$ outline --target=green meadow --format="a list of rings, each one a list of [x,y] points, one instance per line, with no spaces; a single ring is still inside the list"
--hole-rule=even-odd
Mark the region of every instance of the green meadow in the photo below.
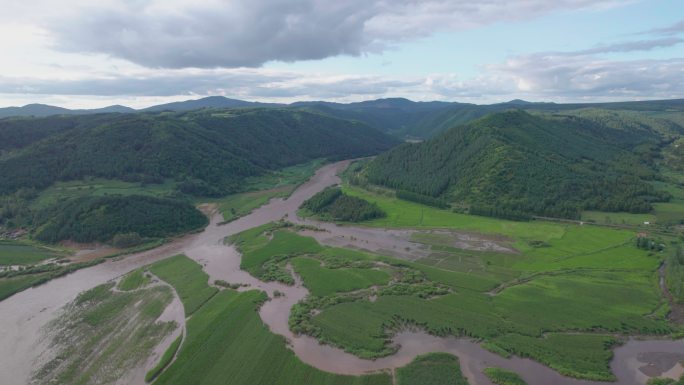
[[[249,214],[255,209],[267,203],[273,198],[280,197],[286,197],[292,192],[292,186],[285,186],[278,188],[242,193],[230,195],[215,202],[225,221],[231,221],[245,215]]]
[[[139,195],[160,197],[168,195],[176,189],[176,183],[169,181],[159,184],[146,184],[135,182],[127,182],[119,180],[114,180],[98,178],[93,179],[70,181],[63,182],[59,181],[42,191],[32,204],[33,208],[44,208],[49,207],[61,201],[77,197],[92,196],[121,195]]]
[[[152,265],[149,269],[155,275],[173,286],[184,306],[186,316],[190,316],[206,302],[218,292],[218,289],[208,286],[209,277],[196,262],[183,255],[177,255],[156,263]]]
[[[306,257],[297,257],[292,260],[292,264],[296,272],[301,276],[307,287],[312,295],[321,297],[331,295],[340,292],[347,292],[362,289],[376,285],[387,285],[391,277],[389,273],[378,269],[356,268],[341,268],[333,269],[322,266],[319,260]]]
[[[60,256],[61,253],[54,250],[20,241],[0,240],[0,265],[22,265],[24,266],[31,265],[53,258]]]
[[[391,385],[391,380],[388,374],[380,374],[356,377],[336,375],[320,371],[301,362],[286,346],[284,338],[269,331],[258,316],[257,309],[266,299],[266,295],[259,291],[238,292],[231,290],[222,290],[202,304],[187,321],[186,334],[175,359],[158,377],[154,384],[211,384],[292,385],[310,384],[355,385]],[[191,282],[181,282],[174,278],[167,281],[178,291],[187,293],[191,297],[202,297],[210,288],[204,278],[196,273],[186,280]],[[170,271],[199,270],[200,266],[185,256],[180,256],[151,265],[151,271],[159,271],[159,265]],[[186,313],[190,313],[186,303]]]
[[[511,238],[523,226],[530,228],[539,226],[553,230],[542,247],[534,247],[525,242],[520,254],[469,252],[465,262],[460,262],[460,250],[439,249],[444,261],[404,261],[362,252],[321,246],[315,240],[297,234],[297,227],[284,224],[270,224],[241,233],[231,238],[243,253],[243,267],[259,278],[275,263],[283,274],[289,274],[284,265],[291,264],[313,296],[296,306],[290,319],[291,328],[365,358],[375,358],[393,353],[395,349],[389,342],[394,332],[410,325],[419,327],[435,335],[469,336],[484,341],[492,350],[533,358],[567,375],[583,378],[607,380],[612,378],[608,365],[614,340],[610,335],[666,335],[678,330],[655,311],[664,304],[657,282],[657,271],[661,258],[635,247],[633,233],[623,230],[542,222],[520,223],[501,221],[497,226],[509,226]],[[478,257],[484,261],[482,270],[466,270],[459,263],[472,264]],[[462,215],[435,209],[434,214],[461,219]],[[436,237],[422,237],[421,242],[439,245],[441,241]],[[490,219],[474,217],[486,223]]]
[[[209,200],[209,202],[217,203],[219,211],[222,213],[225,221],[230,221],[248,214],[255,209],[267,203],[274,198],[286,198],[301,184],[310,178],[315,172],[319,168],[324,164],[324,160],[318,159],[309,162],[293,166],[287,167],[281,170],[254,177],[247,178],[244,183],[243,188],[246,192],[231,195],[215,200]],[[198,200],[204,202],[208,200]]]
[[[123,276],[117,285],[117,289],[123,291],[129,291],[138,289],[147,285],[151,282],[151,278],[145,273],[144,268],[139,268]]]
[[[517,373],[498,368],[491,367],[484,370],[484,374],[496,385],[528,385],[524,380],[523,381]]]
[[[468,385],[468,381],[462,375],[458,358],[452,355],[444,353],[432,353],[416,357],[413,362],[404,367],[400,368],[396,370],[396,385]]]

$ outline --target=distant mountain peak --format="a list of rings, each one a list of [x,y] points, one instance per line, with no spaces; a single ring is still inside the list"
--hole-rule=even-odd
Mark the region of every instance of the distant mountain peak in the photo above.
[[[514,99],[507,102],[505,103],[507,104],[511,104],[526,105],[533,104],[535,103],[531,102],[521,99]]]

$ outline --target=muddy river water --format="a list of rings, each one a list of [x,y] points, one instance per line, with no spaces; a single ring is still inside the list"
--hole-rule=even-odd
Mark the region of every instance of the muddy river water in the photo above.
[[[219,225],[222,219],[217,213],[213,215],[210,224],[203,232],[186,236],[155,249],[91,267],[17,294],[0,302],[0,385],[23,385],[28,383],[33,370],[40,365],[39,358],[46,349],[46,342],[41,336],[42,327],[55,317],[60,309],[83,291],[118,277],[136,268],[179,253],[184,253],[200,263],[212,281],[219,278],[232,283],[248,284],[240,290],[262,289],[272,298],[261,307],[260,316],[272,331],[287,338],[289,346],[301,360],[319,369],[342,374],[360,374],[399,367],[409,363],[416,355],[437,351],[453,353],[460,358],[463,371],[473,385],[491,385],[481,371],[490,365],[517,371],[530,385],[606,384],[602,382],[582,381],[564,377],[549,368],[529,359],[514,358],[506,359],[481,348],[479,344],[464,338],[438,338],[419,331],[406,331],[398,334],[393,341],[401,347],[395,355],[372,361],[360,359],[337,348],[318,344],[315,339],[305,336],[295,336],[289,331],[287,322],[291,306],[307,296],[308,292],[299,281],[293,286],[260,281],[240,269],[240,256],[234,247],[222,243],[226,236],[285,217],[291,221],[317,225],[327,231],[312,234],[321,242],[329,245],[354,247],[383,252],[399,257],[414,258],[424,252],[419,245],[411,242],[403,230],[366,229],[300,220],[295,213],[302,202],[325,187],[340,182],[336,174],[348,165],[348,160],[324,166],[309,181],[298,188],[287,200],[277,199],[246,216],[224,225]],[[684,357],[684,342],[664,340],[630,340],[625,344],[617,348],[611,365],[620,385],[645,384],[649,376],[663,375],[675,378],[684,371],[679,363]],[[151,363],[147,362],[131,374],[132,383],[142,382],[140,372]],[[175,299],[170,313],[182,314],[182,309]],[[286,294],[281,297],[273,297],[275,289]],[[170,343],[170,337],[163,344]]]

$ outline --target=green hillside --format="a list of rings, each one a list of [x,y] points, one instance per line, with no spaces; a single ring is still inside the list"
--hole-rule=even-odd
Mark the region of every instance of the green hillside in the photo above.
[[[12,140],[12,147],[5,145],[5,155],[0,158],[0,195],[12,193],[21,188],[43,189],[57,181],[76,180],[91,177],[158,183],[170,178],[177,181],[182,192],[197,195],[223,195],[238,191],[244,178],[318,158],[341,159],[371,155],[390,148],[396,141],[365,125],[302,111],[274,109],[241,109],[237,110],[207,110],[185,113],[106,115],[79,117],[56,117],[41,119],[15,119],[0,125],[0,138],[16,136],[16,132],[27,132]]]
[[[493,114],[469,124],[458,126],[431,140],[418,144],[406,144],[377,157],[365,170],[369,182],[432,197],[437,197],[469,207],[472,213],[494,216],[517,218],[532,214],[572,218],[579,218],[579,210],[646,212],[652,209],[651,202],[666,200],[669,194],[657,192],[643,180],[657,178],[657,173],[653,162],[663,141],[660,135],[653,131],[610,128],[591,120],[568,116],[536,116],[520,110]]]
[[[208,222],[205,216],[188,203],[170,199],[132,195],[134,196],[84,197],[72,199],[67,202],[39,212],[35,220],[36,229],[34,239],[51,243],[67,239],[79,242],[108,242],[118,235],[131,235],[146,238],[156,238],[170,236],[204,227]]]

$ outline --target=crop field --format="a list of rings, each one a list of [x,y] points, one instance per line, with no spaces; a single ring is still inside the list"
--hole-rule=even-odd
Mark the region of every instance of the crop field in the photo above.
[[[292,191],[300,184],[304,182],[314,175],[315,171],[326,162],[322,159],[317,159],[304,163],[284,168],[278,171],[255,177],[247,178],[245,182],[245,191],[262,190],[273,189],[287,187]]]
[[[271,199],[277,197],[287,197],[292,191],[294,186],[285,186],[277,188],[236,194],[231,195],[216,201],[219,210],[222,214],[225,221],[230,221],[248,214],[255,209],[267,203]]]
[[[244,253],[243,266],[254,273],[274,259],[290,262],[316,298],[304,302],[290,319],[291,327],[364,358],[374,358],[394,353],[395,347],[388,343],[395,331],[415,325],[437,336],[451,335],[476,337],[496,351],[532,358],[570,376],[591,379],[608,380],[613,378],[608,365],[616,339],[612,335],[667,335],[679,330],[658,311],[664,303],[657,281],[657,269],[664,256],[636,248],[634,231],[590,226],[544,222],[518,222],[464,215],[397,200],[352,188],[352,193],[365,194],[364,198],[376,202],[388,212],[388,218],[366,222],[370,226],[400,226],[391,217],[401,214],[405,220],[412,211],[422,213],[421,227],[443,227],[503,235],[509,237],[520,253],[481,252],[451,248],[438,238],[423,237],[413,240],[432,246],[435,253],[413,262],[348,250],[348,255],[317,245],[315,241],[298,235],[292,230],[276,229],[271,225],[245,232],[235,237]],[[384,262],[394,280],[369,282],[367,275],[376,262]],[[378,296],[373,302],[365,295],[346,293],[376,285]],[[353,263],[363,271],[363,276],[354,276],[340,267],[349,268]]]
[[[658,224],[680,224],[684,219],[684,200],[680,199],[674,199],[670,202],[664,203],[654,203],[654,210],[657,220]]]
[[[645,221],[652,223],[656,222],[656,215],[648,213],[644,214],[638,214],[619,212],[617,212],[583,211],[582,214],[582,221],[594,222],[599,224],[620,225],[643,226]]]
[[[183,336],[179,335],[166,350],[155,367],[149,370],[145,377],[145,382],[151,382],[170,364],[179,348],[183,340]]]
[[[526,336],[512,334],[502,336],[494,340],[494,344],[510,353],[523,357],[528,357],[547,365],[564,375],[602,381],[614,381],[616,377],[610,372],[609,362],[613,355],[610,349],[618,342],[613,337],[590,334],[549,334],[541,338],[534,338]]]
[[[495,384],[500,385],[527,385],[525,381],[521,379],[517,373],[502,369],[498,368],[491,367],[484,370],[484,374]]]
[[[62,182],[57,182],[47,189],[41,192],[40,196],[31,204],[37,208],[43,208],[48,207],[64,199],[85,196],[127,195],[164,196],[169,194],[176,188],[175,183],[170,181],[160,184],[148,184],[136,183],[105,179],[95,178],[96,179]]]
[[[129,273],[122,278],[117,285],[117,289],[124,291],[129,291],[133,290],[138,289],[145,286],[150,283],[151,279],[145,273],[143,268],[139,268]]]
[[[180,299],[184,306],[186,316],[190,316],[208,300],[217,293],[218,289],[208,286],[209,276],[202,270],[201,266],[196,263],[185,255],[179,255],[157,262],[150,266],[149,270],[158,277],[172,285],[175,289]]]
[[[45,248],[17,241],[0,241],[0,265],[32,265],[51,258],[59,256],[59,253]]]
[[[57,355],[42,366],[34,375],[33,382],[38,383],[88,384],[112,383],[120,380],[125,373],[143,363],[157,344],[177,327],[173,322],[157,322],[157,319],[173,298],[170,288],[157,286],[130,292],[113,292],[111,283],[98,286],[79,295],[58,318],[49,324],[51,348]]]
[[[684,188],[671,183],[654,182],[654,185],[658,188],[669,192],[672,196],[671,202],[659,203],[653,204],[654,208],[654,213],[656,217],[656,222],[663,225],[674,225],[682,223],[684,220]],[[681,173],[673,173],[671,177],[679,179],[679,183],[684,183]]]
[[[416,357],[413,362],[404,367],[400,368],[396,370],[397,385],[468,385],[468,381],[463,376],[461,372],[458,358],[452,355],[444,353],[432,353]]]
[[[278,280],[288,283],[292,283],[290,274],[285,271],[280,260],[296,255],[314,253],[324,250],[312,237],[303,237],[292,232],[283,230],[263,233],[263,229],[268,227],[261,226],[257,232],[250,231],[237,235],[239,240],[236,244],[242,253],[241,268],[256,277],[266,280]]]
[[[320,260],[304,257],[298,257],[291,260],[295,270],[302,278],[312,295],[317,296],[325,296],[334,294],[340,292],[346,292],[366,288],[375,285],[386,285],[389,281],[391,277],[387,272],[375,269],[349,268],[344,268],[332,269],[321,266]]]
[[[295,385],[305,384],[318,385],[390,385],[391,380],[388,374],[380,374],[357,377],[336,375],[320,371],[301,362],[286,346],[283,338],[270,332],[262,322],[255,309],[267,298],[263,292],[253,291],[239,293],[232,290],[222,290],[201,306],[186,323],[187,334],[175,361],[156,379],[155,384],[208,384]],[[205,281],[204,286],[196,285],[189,289],[198,296],[208,288]],[[197,269],[201,267],[191,260]],[[176,283],[168,282],[177,288]]]

